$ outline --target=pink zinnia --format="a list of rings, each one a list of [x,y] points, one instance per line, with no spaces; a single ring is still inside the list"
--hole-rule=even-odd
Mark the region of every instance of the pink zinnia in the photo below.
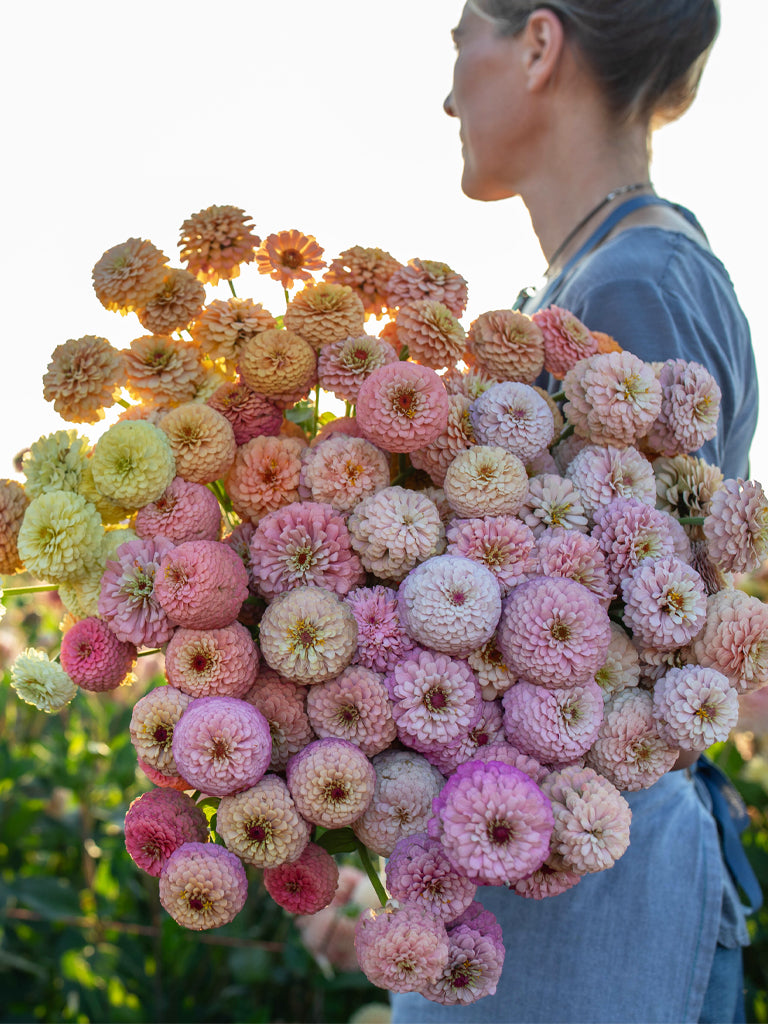
[[[241,605],[248,595],[248,574],[238,556],[228,545],[214,541],[202,540],[186,542],[175,547],[162,558],[157,574],[155,590],[157,600],[173,623],[191,629],[214,629],[229,625],[237,618]]]
[[[517,587],[505,601],[496,640],[506,662],[512,672],[545,686],[556,688],[573,686],[590,680],[604,660],[610,640],[610,622],[607,612],[593,593],[581,584],[566,578],[537,577]]]
[[[217,540],[221,529],[221,510],[217,498],[209,488],[201,484],[185,480],[178,475],[157,500],[138,510],[135,525],[137,536],[147,539],[166,537],[175,544],[196,540]]]
[[[649,429],[646,440],[649,447],[664,456],[672,456],[694,452],[706,441],[716,436],[720,407],[721,391],[711,373],[700,364],[679,359],[669,359],[660,366],[658,377],[662,392],[662,401],[659,415]]]
[[[757,598],[737,590],[724,590],[708,598],[704,628],[695,640],[693,647],[696,661],[705,666],[716,669],[725,674],[741,692],[755,690],[768,683],[768,606]]]
[[[559,689],[550,689],[521,680],[503,695],[505,733],[509,742],[525,753],[546,764],[567,764],[583,756],[595,740],[603,717],[603,695],[598,685],[593,680]]]
[[[516,676],[511,673],[499,648],[494,634],[485,644],[471,652],[467,657],[468,663],[476,674],[485,701],[493,701],[516,682]]]
[[[272,741],[270,770],[276,772],[283,771],[291,757],[315,738],[305,709],[306,688],[280,678],[272,669],[263,669],[256,683],[244,698],[262,712],[269,725]]]
[[[661,738],[653,713],[652,696],[646,691],[635,687],[620,692],[606,704],[604,717],[597,739],[587,754],[585,763],[614,784],[617,789],[633,791],[649,787],[674,766],[678,756],[678,749]]]
[[[189,696],[170,686],[159,686],[151,690],[136,702],[132,712],[130,724],[130,737],[140,762],[163,775],[172,776],[182,775],[173,758],[172,741],[176,726],[192,700]]]
[[[313,914],[330,904],[338,886],[339,870],[333,858],[322,847],[310,842],[295,861],[264,869],[263,880],[265,888],[275,902],[290,913],[299,914]]]
[[[622,584],[622,594],[624,602],[623,622],[631,629],[636,642],[660,650],[668,650],[684,646],[698,634],[705,621],[707,598],[705,588],[697,572],[674,556],[644,560]]]
[[[434,982],[421,989],[421,994],[431,1001],[444,1005],[466,1006],[486,996],[495,994],[502,971],[505,957],[505,949],[502,939],[490,931],[465,923],[448,927],[449,953],[448,962],[440,977]]]
[[[388,747],[398,734],[387,689],[381,676],[371,670],[359,665],[349,667],[334,679],[311,687],[307,696],[307,711],[310,722],[316,734],[321,738],[331,736],[347,740],[360,748],[366,756],[371,757]]]
[[[576,885],[583,876],[571,871],[553,869],[545,862],[542,866],[530,875],[516,883],[511,889],[519,896],[532,899],[543,899],[558,895]]]
[[[239,447],[257,436],[276,436],[280,431],[283,421],[283,415],[279,406],[264,395],[257,394],[242,381],[223,383],[208,400],[207,404],[227,419],[232,427],[236,443]]]
[[[356,408],[357,423],[364,437],[391,452],[405,453],[423,447],[435,440],[448,424],[449,400],[444,384],[435,371],[415,363],[398,361],[381,367],[373,372],[360,387]]]
[[[407,903],[395,908],[368,909],[358,920],[355,932],[355,947],[360,967],[369,980],[378,987],[398,992],[418,991],[437,978],[446,965],[448,954],[448,943],[445,925],[434,913],[417,905]]]
[[[705,519],[703,528],[707,543],[709,557],[725,572],[755,572],[768,556],[768,500],[760,483],[738,479],[724,480],[722,487],[712,496],[709,513]]]
[[[398,901],[420,905],[432,911],[446,922],[454,921],[474,900],[477,886],[452,867],[442,846],[437,840],[429,838],[426,833],[419,833],[399,840],[386,866],[386,887],[391,896]]]
[[[501,599],[499,586],[492,572],[484,566],[467,558],[451,555],[442,555],[428,560],[411,571],[399,588],[398,601],[401,618],[408,632],[418,643],[444,653],[463,657],[488,640],[495,630],[501,613]]]
[[[525,384],[507,381],[491,385],[470,406],[470,416],[475,436],[479,443],[503,448],[519,457],[523,462],[527,462],[542,452],[552,442],[554,433],[554,419],[548,404],[533,388]]]
[[[610,625],[611,631],[611,639],[604,663],[597,671],[595,679],[607,698],[624,689],[637,686],[640,679],[640,666],[638,653],[630,637],[621,626],[612,621]]]
[[[250,543],[252,570],[260,591],[267,600],[300,586],[311,585],[324,588],[343,596],[351,589],[364,581],[364,573],[358,557],[351,549],[350,538],[344,519],[331,505],[306,501],[292,503],[263,517],[259,522]]]
[[[300,440],[292,437],[274,437],[258,436],[238,448],[233,462],[224,482],[235,511],[241,519],[257,522],[261,516],[299,499],[298,489],[301,467],[301,452],[304,446]]]
[[[739,713],[738,693],[726,676],[715,670],[697,665],[689,665],[682,668],[672,668],[655,684],[653,694],[653,709],[662,737],[674,746],[687,750],[705,750],[716,742],[725,741],[737,722]]]
[[[303,455],[300,485],[301,497],[308,497],[317,502],[325,502],[341,512],[350,512],[363,499],[376,493],[389,485],[390,479],[389,456],[379,448],[364,439],[345,436],[335,436],[307,450]]]
[[[568,464],[564,474],[573,482],[580,495],[586,513],[591,516],[601,507],[607,505],[617,497],[634,498],[654,508],[656,500],[656,486],[651,463],[635,448],[629,447],[621,449],[610,446],[603,447],[592,445],[585,445]]]
[[[476,678],[466,663],[429,650],[419,650],[397,665],[385,679],[392,703],[392,712],[401,742],[422,753],[440,749],[460,736],[474,726],[480,716],[482,700]]]
[[[133,643],[121,641],[102,619],[90,616],[75,623],[62,637],[60,656],[61,666],[70,678],[82,689],[99,692],[114,689],[124,682],[136,661],[136,648]]]
[[[541,788],[550,799],[554,815],[554,826],[548,865],[558,869],[583,874],[608,869],[625,853],[630,841],[631,811],[627,802],[611,782],[597,774],[593,769],[569,766],[547,775],[541,783]]]
[[[513,516],[490,517],[466,519],[454,519],[446,532],[447,554],[466,557],[487,567],[493,574],[499,585],[501,596],[505,597],[512,589],[536,571],[536,560],[534,556],[535,538],[529,527]]]
[[[397,486],[390,486],[363,500],[355,507],[347,522],[352,544],[366,570],[383,579],[399,582],[420,562],[442,551],[444,547],[444,530],[437,507],[426,495]]]
[[[478,749],[471,759],[484,762],[496,761],[509,765],[521,771],[538,784],[549,771],[535,758],[522,752],[515,746],[503,740],[498,740]]]
[[[353,830],[359,839],[372,851],[382,856],[390,856],[400,838],[426,830],[432,811],[432,803],[444,784],[444,777],[421,754],[408,750],[387,750],[371,759],[376,777],[372,800],[364,814],[353,823]]]
[[[594,444],[624,446],[637,444],[660,412],[662,391],[651,366],[627,351],[596,354],[577,363],[565,376],[563,387],[567,400],[563,411],[577,433]]]
[[[253,786],[266,773],[271,757],[271,736],[267,721],[259,711],[247,702],[226,696],[211,696],[192,700],[174,729],[172,749],[179,772],[198,789],[211,796],[224,796]]]
[[[384,673],[388,672],[407,654],[414,648],[415,644],[404,628],[398,612],[397,592],[383,586],[354,588],[345,598],[352,611],[358,626],[358,642],[354,662],[374,671]]]
[[[536,870],[548,856],[553,820],[550,802],[537,785],[521,771],[503,763],[471,761],[459,766],[433,803],[433,815],[428,828],[430,836],[440,839],[453,866],[477,884],[497,885],[514,882]]]
[[[427,299],[442,303],[457,317],[461,317],[467,304],[467,282],[463,277],[444,263],[429,260],[411,259],[407,265],[398,267],[388,279],[387,302],[389,306],[400,306],[416,300]]]
[[[573,313],[554,305],[533,314],[533,320],[542,331],[544,340],[544,369],[558,379],[562,379],[573,366],[581,359],[595,354],[598,349],[598,342],[594,335]]]
[[[241,792],[223,797],[219,804],[216,817],[216,830],[228,848],[245,862],[261,869],[273,867],[297,859],[308,844],[311,830],[307,822],[299,815],[285,782],[276,775],[266,775],[253,786]]]
[[[470,447],[476,442],[469,414],[470,399],[462,395],[449,395],[449,412],[446,427],[430,444],[409,453],[411,462],[414,467],[428,473],[435,486],[442,486],[448,468],[456,455]]]
[[[594,594],[603,605],[608,606],[615,595],[615,588],[611,580],[606,560],[595,537],[558,527],[548,529],[539,535],[536,550],[539,574],[543,576],[570,578],[582,584]]]
[[[193,697],[218,695],[238,698],[244,696],[252,686],[258,673],[259,663],[258,650],[248,630],[238,622],[219,629],[205,630],[177,629],[166,648],[165,657],[166,673],[170,684]]]
[[[318,375],[320,384],[323,389],[334,393],[337,398],[343,401],[355,403],[362,383],[379,367],[398,361],[397,353],[391,345],[383,339],[363,335],[340,339],[324,345],[320,351],[318,362]]]
[[[230,922],[244,906],[247,896],[247,878],[240,860],[226,849],[213,843],[188,842],[179,847],[165,862],[160,878],[159,890],[160,902],[168,913],[183,927],[197,930],[219,927]]]
[[[481,713],[474,725],[449,743],[425,752],[430,761],[447,777],[462,763],[475,758],[488,746],[504,740],[503,716],[501,703],[496,700],[484,700],[481,701]]]
[[[114,559],[108,561],[102,578],[98,609],[112,631],[120,640],[133,643],[138,647],[152,647],[165,643],[172,635],[174,627],[158,600],[156,592],[156,574],[163,557],[173,550],[173,542],[161,537],[156,540],[147,539],[126,542],[117,549]]]
[[[307,821],[328,829],[344,827],[351,824],[361,816],[370,803],[373,795],[376,776],[373,766],[360,748],[344,739],[327,737],[310,743],[287,763],[286,776],[289,789],[299,811]]]
[[[592,533],[605,557],[612,581],[617,587],[630,576],[645,559],[655,559],[678,554],[680,524],[668,513],[658,510],[634,498],[618,498],[595,512],[595,526]],[[683,546],[688,542],[683,539]]]
[[[547,528],[556,527],[585,533],[589,526],[581,498],[572,481],[548,472],[532,477],[529,481],[528,494],[519,512],[520,517],[537,537]]]
[[[127,851],[136,865],[151,875],[158,877],[168,857],[185,842],[206,842],[208,838],[208,824],[204,813],[189,796],[172,789],[155,789],[141,795],[131,803],[125,817],[125,842]]]

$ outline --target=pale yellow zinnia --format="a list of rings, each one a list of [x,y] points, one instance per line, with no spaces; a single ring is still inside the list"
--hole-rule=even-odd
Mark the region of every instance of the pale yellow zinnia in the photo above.
[[[90,572],[100,559],[104,532],[100,517],[96,509],[81,496],[70,492],[50,492],[35,498],[27,509],[18,535],[18,550],[26,569],[38,577],[56,583],[75,579]]]
[[[168,439],[161,429],[146,421],[137,420],[117,422],[100,438],[94,449],[91,462],[94,485],[103,496],[129,509],[138,509],[160,497],[176,474],[175,461]]]

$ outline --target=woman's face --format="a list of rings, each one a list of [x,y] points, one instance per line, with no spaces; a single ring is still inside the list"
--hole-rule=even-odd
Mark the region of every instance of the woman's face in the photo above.
[[[478,13],[467,4],[453,36],[457,51],[452,89],[444,103],[445,112],[461,120],[460,134],[464,164],[461,189],[472,199],[495,200],[517,194],[516,171],[523,143],[525,87],[518,51],[520,45],[514,36],[500,36],[497,24]]]

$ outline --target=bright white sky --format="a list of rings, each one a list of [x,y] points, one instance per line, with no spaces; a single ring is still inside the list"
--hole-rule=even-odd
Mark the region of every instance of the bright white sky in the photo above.
[[[2,274],[6,289],[3,320],[4,394],[0,407],[0,476],[12,475],[12,455],[41,435],[64,426],[43,399],[41,379],[54,346],[70,338],[96,333],[122,348],[143,332],[137,320],[103,311],[90,286],[90,270],[103,251],[131,236],[150,238],[176,263],[178,228],[188,215],[212,204],[234,204],[250,212],[260,236],[293,226],[316,236],[329,258],[351,245],[380,246],[402,260],[417,257],[446,261],[470,282],[466,324],[482,311],[510,305],[521,286],[537,280],[544,262],[520,201],[484,205],[466,199],[459,190],[461,165],[457,126],[440,108],[450,85],[453,53],[449,32],[459,19],[461,0],[323,0],[231,0],[219,12],[197,0],[134,0],[130,3],[43,0],[6,6],[0,75],[5,99]],[[751,322],[761,380],[768,390],[764,241],[766,233],[763,117],[767,98],[764,44],[768,31],[768,5],[762,0],[723,0],[723,28],[694,109],[656,137],[654,179],[660,193],[693,208],[729,271]],[[239,294],[252,296],[277,314],[284,308],[280,287],[250,269],[235,282]],[[768,416],[764,412],[753,454],[752,475],[768,483]],[[211,298],[230,294],[225,284],[209,291]]]

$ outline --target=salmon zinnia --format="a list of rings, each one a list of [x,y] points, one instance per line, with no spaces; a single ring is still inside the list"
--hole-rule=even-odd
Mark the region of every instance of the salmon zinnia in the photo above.
[[[259,273],[264,274],[281,283],[284,288],[290,288],[299,280],[303,281],[312,280],[312,272],[323,268],[327,265],[321,258],[324,250],[312,235],[305,235],[294,228],[269,235],[262,243],[256,255],[257,266]]]

